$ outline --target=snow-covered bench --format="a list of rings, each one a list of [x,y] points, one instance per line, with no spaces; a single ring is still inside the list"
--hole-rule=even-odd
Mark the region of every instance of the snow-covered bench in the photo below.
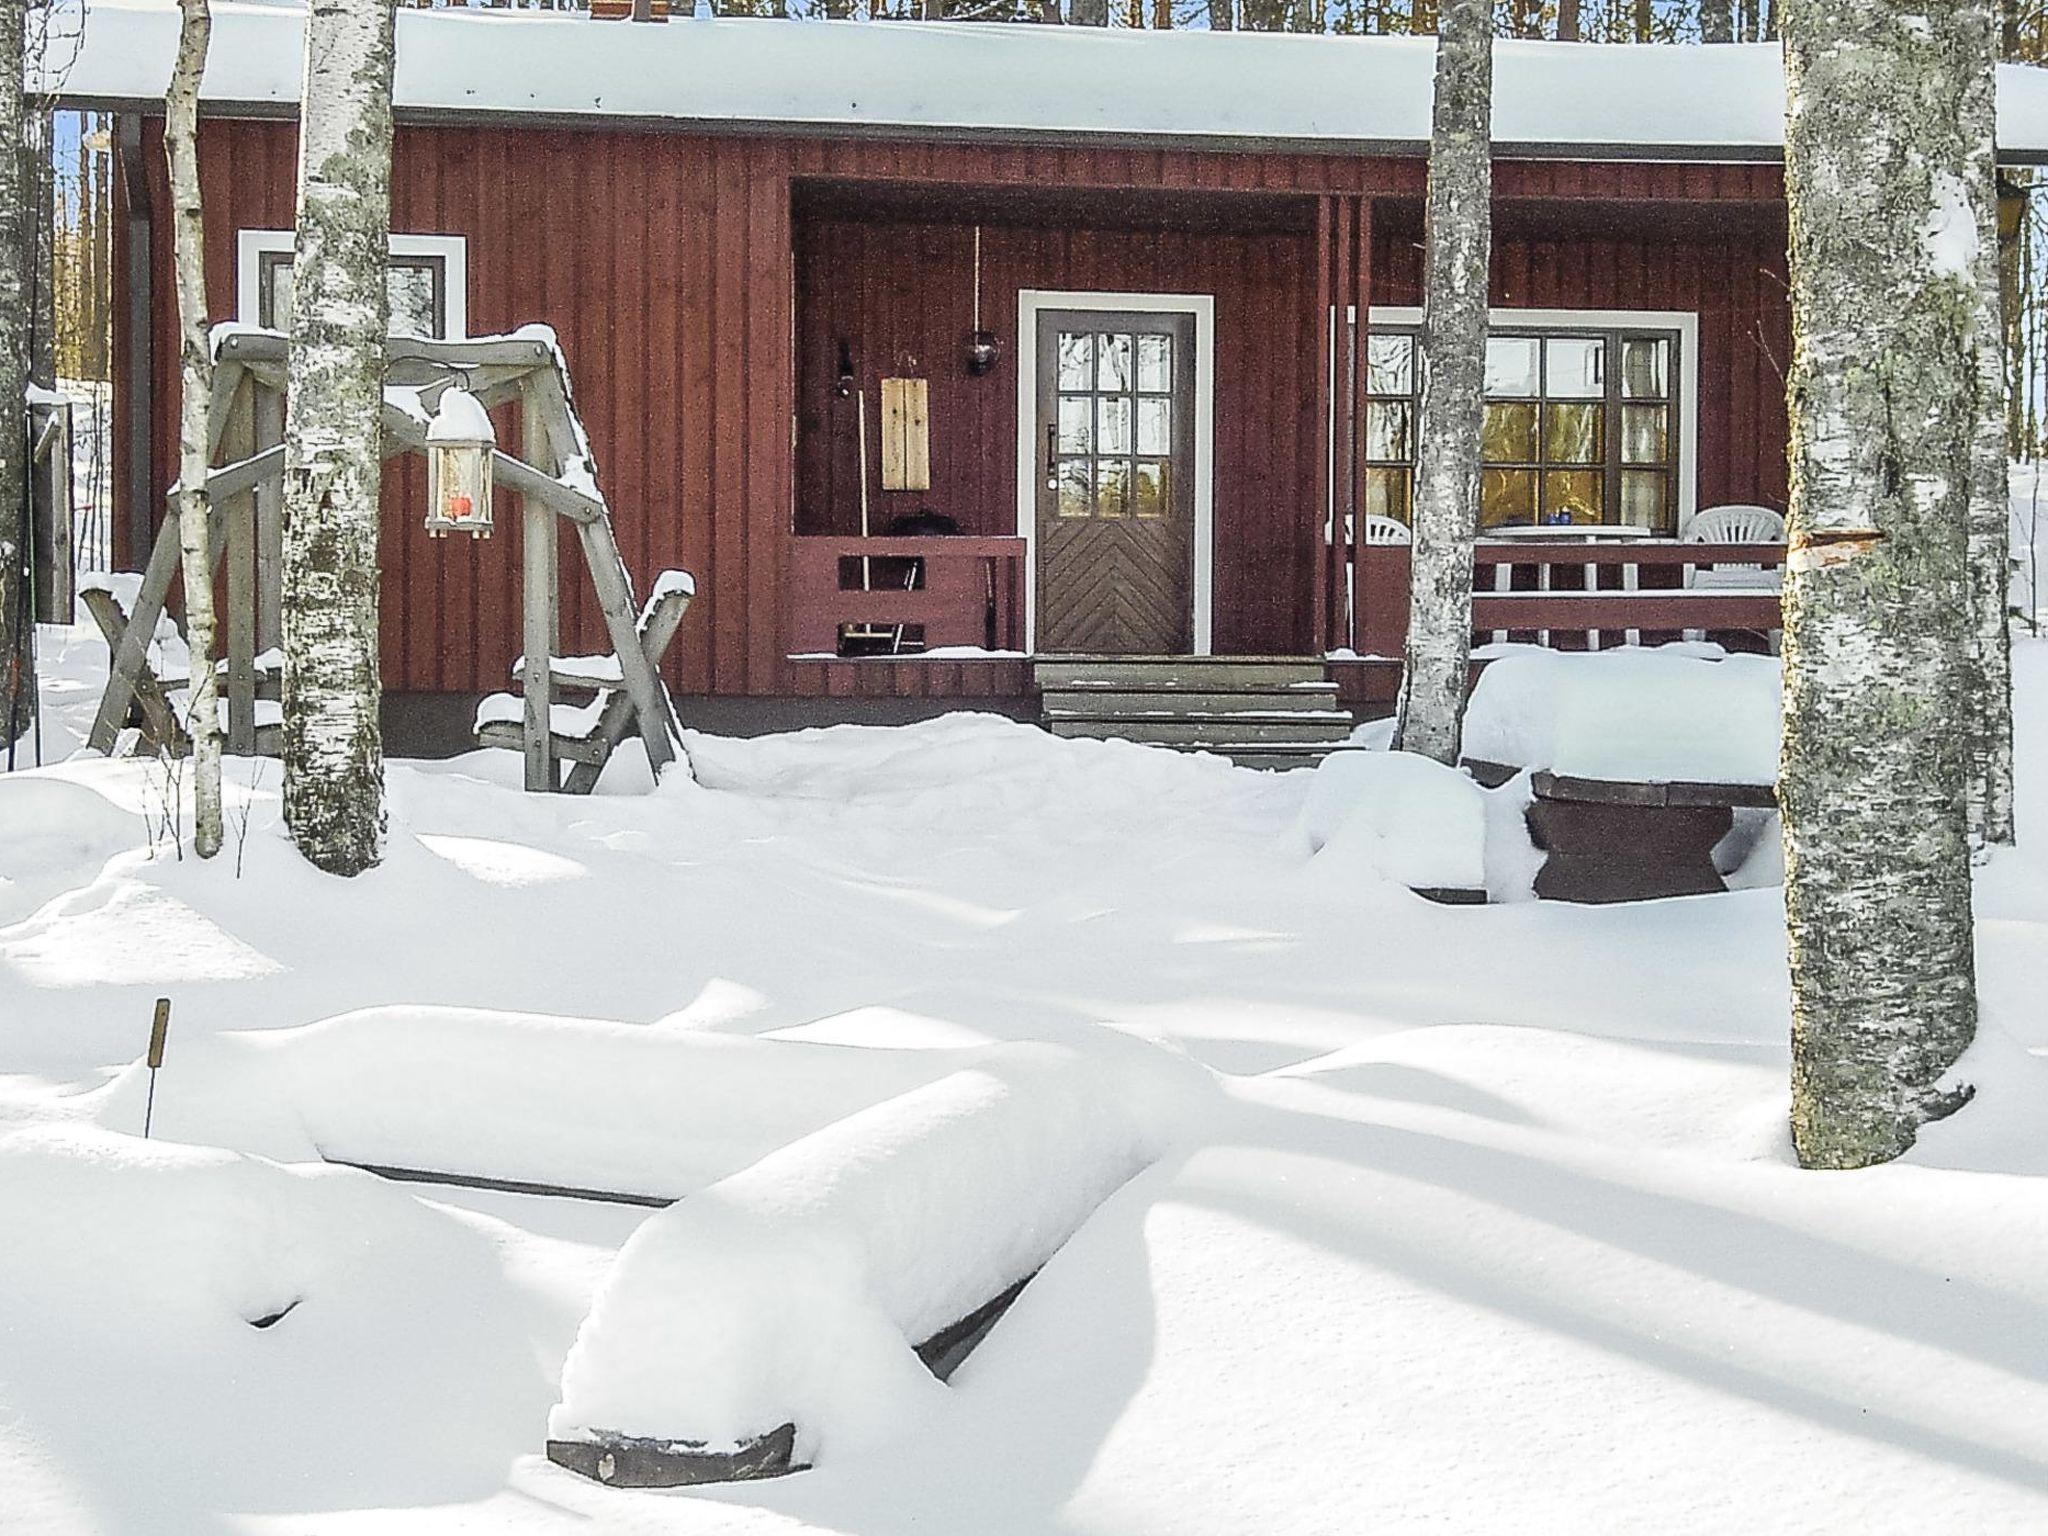
[[[554,756],[573,765],[563,785],[568,793],[590,793],[617,745],[638,730],[638,708],[625,683],[623,667],[616,652],[587,656],[550,658],[551,699],[563,693],[582,696],[579,702],[550,704],[549,717]],[[658,577],[636,624],[636,634],[649,667],[658,677],[660,663],[694,594],[694,580],[686,571],[666,570]],[[474,729],[478,745],[525,751],[525,699],[510,691],[489,694],[478,705]],[[523,678],[527,658],[523,655],[512,665],[513,678]]]
[[[141,664],[131,677],[133,713],[140,716],[143,752],[183,757],[192,746],[184,723],[189,712],[190,656],[183,637],[169,615],[159,612]],[[85,575],[80,581],[78,594],[109,646],[110,655],[118,656],[133,619],[143,577],[139,574],[98,572]],[[277,755],[282,745],[282,707],[274,696],[282,673],[283,654],[274,648],[253,658],[255,685],[270,696],[255,701],[255,749],[261,755]],[[217,704],[222,731],[228,728],[229,702],[224,691]],[[216,674],[225,680],[230,665],[224,658],[216,663]]]

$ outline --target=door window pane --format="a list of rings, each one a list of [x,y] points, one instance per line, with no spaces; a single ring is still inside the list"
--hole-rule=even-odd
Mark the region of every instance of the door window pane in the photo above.
[[[1622,394],[1629,399],[1668,399],[1668,384],[1670,341],[1664,338],[1633,338],[1622,341]]]
[[[1072,333],[1063,331],[1058,334],[1058,387],[1063,390],[1087,390],[1093,385],[1093,336],[1089,333]]]
[[[1098,335],[1098,362],[1096,387],[1101,391],[1128,392],[1133,386],[1133,337],[1127,334],[1105,334]]]
[[[1058,449],[1064,453],[1087,453],[1091,451],[1093,439],[1093,400],[1087,396],[1062,396],[1058,403]]]
[[[1547,472],[1544,486],[1546,522],[1569,521],[1573,523],[1601,522],[1603,516],[1602,493],[1603,474],[1597,469]]]
[[[1063,518],[1084,518],[1093,515],[1093,502],[1090,463],[1088,459],[1065,459],[1060,461],[1057,479],[1057,515]]]
[[[1660,405],[1624,405],[1622,410],[1623,457],[1627,464],[1663,464],[1668,458],[1667,407]]]
[[[1374,460],[1408,461],[1413,457],[1411,407],[1407,401],[1369,402],[1366,411],[1366,458]]]
[[[1164,461],[1139,460],[1134,464],[1131,486],[1131,513],[1136,518],[1163,518],[1169,513],[1169,483],[1170,465]]]
[[[1604,393],[1604,341],[1599,338],[1575,337],[1554,337],[1546,341],[1545,394],[1556,399],[1599,399]]]
[[[1128,398],[1099,397],[1097,401],[1097,452],[1105,454],[1127,454],[1131,452],[1132,416],[1132,401]]]
[[[1137,385],[1140,390],[1155,392],[1165,392],[1171,389],[1173,376],[1172,355],[1172,337],[1164,335],[1142,335],[1137,338]]]
[[[1119,518],[1125,516],[1129,477],[1127,460],[1101,460],[1096,463],[1096,486],[1097,516],[1105,518]]]
[[[1545,407],[1544,458],[1550,463],[1587,464],[1599,462],[1602,456],[1602,406],[1596,402],[1551,404]]]
[[[1406,523],[1410,521],[1411,473],[1408,469],[1373,468],[1366,471],[1365,506],[1366,514],[1385,516]]]
[[[1407,334],[1369,334],[1367,340],[1366,363],[1366,388],[1368,393],[1386,395],[1411,395],[1414,389],[1413,357],[1415,340]]]
[[[1510,470],[1488,469],[1481,473],[1481,525],[1486,528],[1533,523],[1536,511],[1537,475],[1534,470]]]
[[[1531,462],[1537,458],[1537,406],[1533,403],[1487,404],[1484,414],[1482,442],[1482,459],[1488,463]]]
[[[1172,451],[1171,415],[1171,397],[1154,398],[1140,398],[1137,402],[1137,422],[1136,451],[1145,454],[1166,455]]]
[[[1624,470],[1621,479],[1621,519],[1624,523],[1666,532],[1671,532],[1667,495],[1668,477],[1663,471]]]
[[[1489,337],[1486,347],[1484,393],[1490,397],[1533,397],[1538,395],[1538,362],[1541,346],[1539,339],[1518,337]]]

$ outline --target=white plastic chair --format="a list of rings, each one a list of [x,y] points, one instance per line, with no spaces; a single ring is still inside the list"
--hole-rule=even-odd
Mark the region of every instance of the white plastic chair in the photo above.
[[[1785,539],[1784,516],[1767,506],[1732,504],[1702,509],[1689,520],[1680,536],[1685,542],[1707,544],[1782,543]],[[1779,591],[1782,587],[1781,568],[1745,563],[1727,563],[1708,566],[1686,565],[1683,584],[1689,589],[1748,591]],[[1704,639],[1704,631],[1686,630],[1686,639]],[[1778,652],[1776,631],[1768,636],[1772,653]]]
[[[1397,519],[1381,514],[1368,514],[1365,521],[1365,543],[1370,546],[1407,545],[1413,541],[1409,527]]]

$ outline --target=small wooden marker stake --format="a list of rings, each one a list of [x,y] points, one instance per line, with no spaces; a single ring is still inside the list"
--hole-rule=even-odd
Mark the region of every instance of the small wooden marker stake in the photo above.
[[[161,996],[156,1002],[146,1061],[150,1073],[145,1115],[144,1138],[149,1138],[153,1114],[153,1105],[157,1074],[162,1064],[171,1009],[171,1000]]]

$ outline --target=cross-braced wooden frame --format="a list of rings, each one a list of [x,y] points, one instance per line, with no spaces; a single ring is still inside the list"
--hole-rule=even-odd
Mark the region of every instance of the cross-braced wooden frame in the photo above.
[[[591,450],[572,409],[567,369],[547,332],[458,340],[393,337],[388,344],[383,456],[425,452],[427,426],[446,388],[459,384],[489,407],[519,402],[521,456],[493,451],[492,482],[519,497],[523,536],[523,698],[517,732],[480,724],[479,741],[523,751],[527,790],[589,792],[613,746],[637,733],[656,776],[678,757],[679,727],[659,675],[660,660],[689,600],[689,580],[676,572],[657,581],[655,598],[642,613],[617,546],[606,503],[596,494]],[[258,664],[281,644],[286,337],[273,332],[230,329],[219,334],[209,420],[209,455],[226,461],[209,472],[206,487],[213,569],[226,560],[226,747],[234,754],[275,751],[279,732],[258,720],[258,699],[277,669]],[[148,734],[162,750],[183,750],[183,730],[147,657],[180,563],[175,514],[165,518],[130,606],[123,612],[108,589],[86,595],[112,651],[109,679],[88,744],[108,752],[139,707]],[[574,527],[614,655],[602,678],[571,676],[556,660],[559,638],[558,518]],[[557,685],[598,692],[594,730],[570,735],[555,730],[554,701]],[[563,761],[576,764],[564,781]]]

